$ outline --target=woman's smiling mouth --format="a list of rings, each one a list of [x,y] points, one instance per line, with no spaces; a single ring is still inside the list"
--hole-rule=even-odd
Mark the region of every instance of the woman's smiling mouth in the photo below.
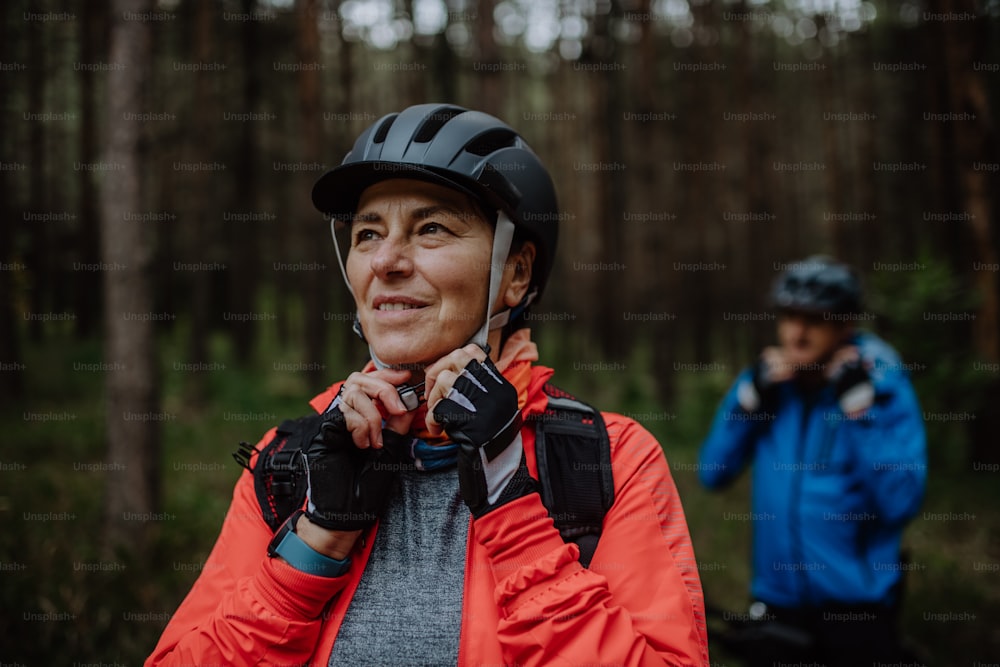
[[[416,309],[423,307],[418,305],[394,302],[396,303],[386,303],[380,304],[376,309],[380,311],[396,311]]]

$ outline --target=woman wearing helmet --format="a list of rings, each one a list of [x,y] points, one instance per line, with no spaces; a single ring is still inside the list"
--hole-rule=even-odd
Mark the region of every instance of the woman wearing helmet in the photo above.
[[[639,424],[619,415],[601,412],[609,440],[614,500],[604,516],[600,539],[583,564],[580,547],[562,538],[539,494],[535,423],[547,414],[545,387],[553,371],[537,365],[537,350],[524,323],[524,311],[543,290],[556,246],[558,210],[550,175],[516,132],[492,116],[454,106],[427,104],[386,116],[362,133],[341,165],[318,180],[312,195],[317,208],[330,217],[336,243],[346,233],[346,257],[341,266],[357,310],[355,329],[369,344],[371,362],[310,401],[323,425],[301,448],[307,488],[302,506],[275,531],[259,510],[272,497],[249,470],[240,478],[222,532],[197,582],[172,619],[147,664],[641,664],[703,665],[709,662],[700,582],[681,505],[660,445]],[[260,441],[258,452],[277,440],[274,429]],[[262,453],[249,466],[260,470]]]
[[[794,662],[839,665],[896,663],[903,658],[895,627],[903,570],[900,551],[902,530],[920,507],[926,478],[925,436],[918,401],[897,353],[872,333],[858,331],[854,325],[862,316],[860,282],[851,267],[819,255],[791,264],[777,279],[770,299],[777,312],[777,345],[766,347],[755,364],[740,375],[722,402],[700,455],[700,480],[712,490],[730,485],[747,465],[752,465],[753,572],[751,618],[772,623],[771,641],[755,646],[750,665]]]

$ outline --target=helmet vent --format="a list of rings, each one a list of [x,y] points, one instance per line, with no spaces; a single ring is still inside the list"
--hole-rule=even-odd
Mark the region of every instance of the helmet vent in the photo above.
[[[373,139],[373,143],[383,143],[398,115],[398,113],[389,118],[383,123],[379,127]]]
[[[465,109],[451,107],[447,107],[437,111],[426,118],[412,140],[417,143],[425,143],[434,138],[443,125],[459,114],[465,112]]]
[[[483,134],[478,137],[472,142],[466,146],[465,150],[470,153],[480,156],[484,156],[489,155],[498,150],[514,146],[517,140],[517,135],[513,131],[504,129],[496,129]]]

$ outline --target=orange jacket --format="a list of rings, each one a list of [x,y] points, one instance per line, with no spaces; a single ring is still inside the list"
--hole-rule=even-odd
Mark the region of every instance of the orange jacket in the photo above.
[[[460,665],[555,665],[607,664],[626,665],[708,665],[708,652],[702,590],[682,506],[660,445],[643,427],[622,415],[604,414],[610,437],[616,501],[605,517],[604,529],[589,570],[578,563],[578,546],[562,541],[537,493],[513,501],[473,522],[470,518],[459,652]],[[375,530],[356,547],[351,570],[342,577],[328,578],[303,573],[265,554],[272,532],[263,519],[254,493],[252,473],[245,472],[236,484],[233,500],[219,537],[197,581],[172,618],[146,665],[327,665],[334,641],[370,555]],[[539,414],[547,403],[542,388],[553,371],[533,366],[523,415]],[[535,476],[534,433],[526,418],[522,438],[529,470]],[[324,410],[336,394],[339,383],[310,402],[317,411]],[[262,439],[262,446],[273,438],[273,429]]]

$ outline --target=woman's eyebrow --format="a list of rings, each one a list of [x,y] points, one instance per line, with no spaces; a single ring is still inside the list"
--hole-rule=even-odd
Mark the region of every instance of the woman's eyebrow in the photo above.
[[[419,208],[413,211],[412,216],[416,219],[422,220],[440,213],[443,213],[463,219],[476,215],[470,212],[465,211],[453,206],[444,204],[440,204]]]
[[[350,221],[351,223],[360,222],[376,222],[382,220],[381,216],[377,213],[373,212],[369,212],[365,213],[355,213]]]
[[[435,204],[428,206],[422,207],[415,209],[410,213],[410,217],[417,220],[423,220],[439,214],[445,214],[466,221],[470,219],[478,219],[482,217],[478,214],[449,204]],[[370,211],[371,212],[356,213],[350,221],[352,223],[365,222],[380,222],[383,218],[378,212]]]

